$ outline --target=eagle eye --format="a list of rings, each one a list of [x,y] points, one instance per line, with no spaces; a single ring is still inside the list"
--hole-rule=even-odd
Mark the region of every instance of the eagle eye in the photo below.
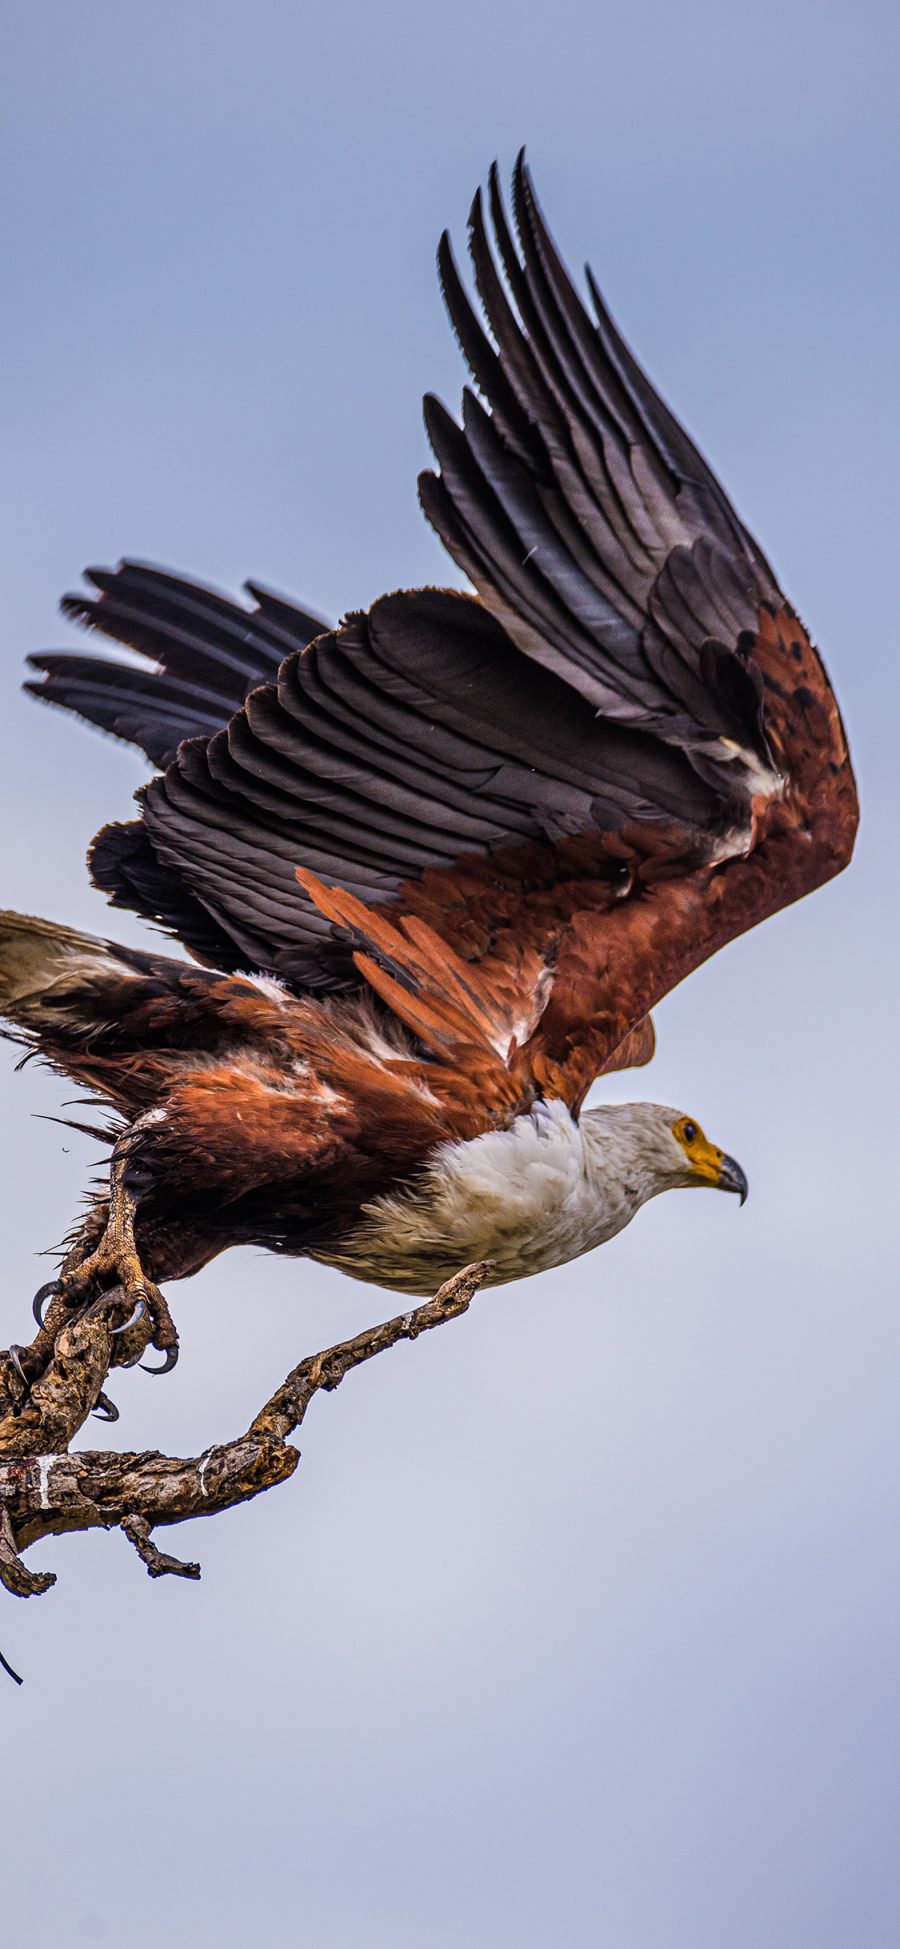
[[[683,1124],[682,1134],[685,1142],[689,1144],[694,1142],[698,1134],[697,1127],[694,1122],[688,1120]]]

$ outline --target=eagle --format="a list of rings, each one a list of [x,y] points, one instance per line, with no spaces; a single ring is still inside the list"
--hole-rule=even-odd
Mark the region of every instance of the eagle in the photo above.
[[[87,573],[88,592],[65,597],[64,615],[135,653],[127,660],[65,652],[32,656],[31,693],[142,749],[154,768],[133,820],[104,827],[89,851],[94,886],[181,943],[189,959],[136,950],[15,912],[0,915],[0,1009],[9,1031],[105,1106],[110,1185],[93,1199],[49,1291],[74,1311],[106,1303],[129,1321],[147,1313],[164,1372],[177,1358],[177,1332],[160,1289],[241,1242],[311,1259],[410,1295],[426,1294],[470,1260],[490,1260],[496,1283],[560,1265],[612,1238],[650,1198],[669,1188],[707,1186],[747,1196],[745,1172],[684,1112],[647,1102],[583,1106],[595,1080],[651,1059],[653,1005],[722,945],[837,874],[850,860],[859,811],[845,733],[823,664],[764,556],[705,461],[624,343],[588,270],[589,310],[556,250],[520,155],[508,208],[494,167],[469,212],[470,282],[464,281],[445,232],[437,256],[444,299],[471,376],[457,419],[431,396],[423,408],[435,465],[419,479],[421,507],[470,587],[391,592],[335,627],[255,582],[242,602],[136,560]]]

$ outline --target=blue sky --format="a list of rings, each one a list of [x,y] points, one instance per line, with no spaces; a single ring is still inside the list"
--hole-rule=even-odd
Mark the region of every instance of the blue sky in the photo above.
[[[55,605],[85,564],[137,553],[234,590],[250,574],[336,616],[394,586],[455,579],[416,509],[423,390],[456,400],[463,371],[437,295],[433,251],[444,224],[462,241],[469,198],[495,155],[506,173],[525,140],[546,212],[574,270],[587,255],[627,336],[714,463],[821,645],[842,699],[861,782],[865,821],[852,873],[720,955],[661,1007],[655,1068],[609,1089],[683,1105],[748,1168],[751,1201],[661,1199],[601,1255],[478,1301],[468,1319],[376,1363],[312,1409],[291,1485],[176,1542],[204,1563],[202,1585],[151,1584],[120,1537],[65,1539],[31,1553],[61,1575],[49,1597],[1,1607],[0,1642],[28,1682],[0,1693],[10,1795],[10,1938],[43,1949],[103,1941],[122,1949],[236,1949],[248,1940],[307,1941],[318,1949],[545,1949],[758,1949],[894,1949],[900,1928],[896,1835],[900,1321],[896,1305],[897,678],[897,14],[890,4],[602,5],[409,7],[156,0],[153,9],[51,0],[4,16],[1,520],[6,552],[2,646],[2,901],[134,941],[148,937],[89,890],[84,848],[143,778],[138,759],[20,697],[23,654],[73,640]],[[120,1444],[194,1452],[240,1427],[296,1357],[392,1311],[391,1300],[323,1271],[240,1253],[172,1292],[185,1350],[171,1380],[122,1379]],[[1,1076],[7,1212],[2,1335],[15,1339],[90,1172],[92,1147],[47,1122],[66,1089],[9,1059]]]

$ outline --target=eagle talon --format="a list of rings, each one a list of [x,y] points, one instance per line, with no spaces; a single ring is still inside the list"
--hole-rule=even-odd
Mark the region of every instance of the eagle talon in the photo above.
[[[101,1390],[91,1411],[92,1415],[108,1423],[113,1423],[119,1421],[120,1413],[117,1407],[105,1393]]]
[[[138,1297],[131,1314],[125,1323],[112,1329],[112,1338],[125,1333],[140,1321],[147,1312],[147,1301],[142,1297]]]
[[[139,1363],[142,1370],[155,1376],[165,1375],[173,1370],[179,1357],[179,1349],[176,1345],[165,1350],[163,1362],[158,1366],[150,1366],[143,1362]]]
[[[24,1387],[26,1395],[30,1394],[31,1385],[22,1363],[22,1356],[24,1349],[17,1343],[11,1343],[7,1350],[9,1358]]]
[[[60,1294],[63,1289],[62,1280],[56,1279],[42,1285],[35,1295],[32,1304],[32,1312],[38,1326],[41,1330],[44,1325],[44,1310],[51,1300]]]

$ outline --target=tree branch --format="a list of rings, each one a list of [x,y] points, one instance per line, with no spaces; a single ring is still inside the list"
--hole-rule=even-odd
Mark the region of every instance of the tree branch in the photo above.
[[[198,1579],[201,1567],[162,1553],[151,1540],[153,1529],[217,1514],[290,1478],[301,1457],[288,1438],[299,1427],[316,1392],[332,1392],[351,1370],[395,1345],[462,1315],[491,1269],[490,1262],[477,1262],[454,1275],[430,1301],[300,1362],[260,1410],[245,1433],[194,1458],[171,1458],[158,1452],[68,1451],[66,1446],[95,1403],[111,1362],[123,1359],[121,1344],[111,1337],[108,1315],[86,1316],[60,1327],[51,1314],[30,1348],[19,1352],[26,1373],[47,1339],[53,1348],[50,1359],[28,1394],[9,1355],[0,1353],[0,1580],[13,1595],[40,1594],[56,1581],[53,1572],[31,1573],[21,1560],[21,1551],[43,1537],[79,1530],[121,1528],[153,1577],[171,1574]]]

